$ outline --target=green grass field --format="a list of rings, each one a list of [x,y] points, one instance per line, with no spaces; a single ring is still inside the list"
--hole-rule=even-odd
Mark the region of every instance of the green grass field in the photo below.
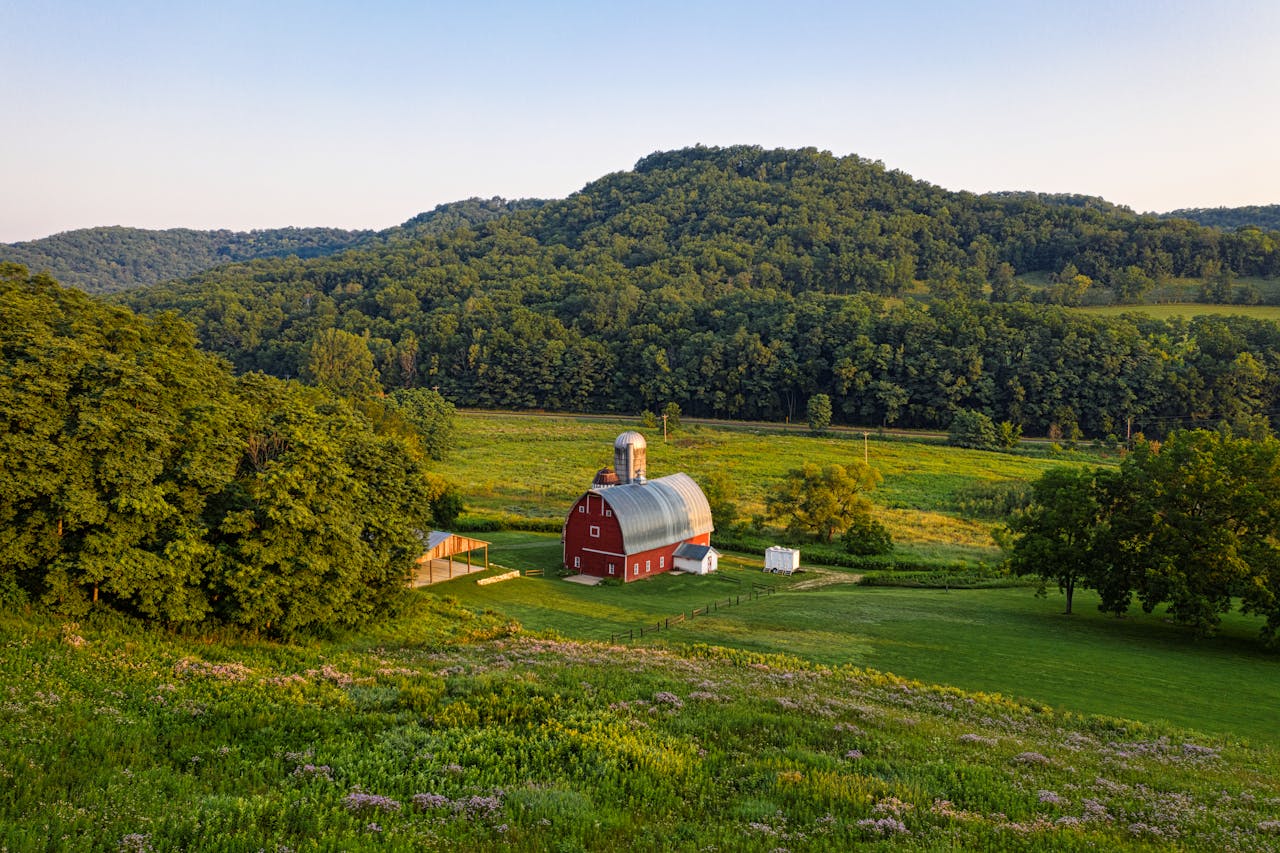
[[[621,431],[639,428],[635,418],[610,421],[467,413],[458,418],[458,448],[437,469],[443,476],[461,485],[472,513],[559,518],[589,485],[597,469],[612,464],[612,442]],[[882,510],[881,516],[902,552],[968,559],[996,556],[990,522],[961,517],[954,509],[958,497],[974,485],[1033,480],[1050,467],[1077,462],[1038,449],[1018,454],[963,450],[920,441],[882,440],[872,434],[864,449],[870,462],[883,476],[883,484],[869,496]],[[863,437],[818,437],[751,430],[692,427],[663,440],[661,430],[646,431],[650,477],[683,471],[700,480],[717,471],[731,474],[741,493],[741,513],[744,519],[763,512],[765,494],[789,470],[810,462],[819,464],[844,463],[864,459]]]
[[[1262,851],[1280,839],[1280,750],[1163,727],[1063,714],[993,696],[910,682],[850,667],[823,667],[797,657],[700,648],[689,653],[577,643],[519,634],[496,613],[477,613],[420,591],[404,614],[330,641],[270,643],[228,632],[186,635],[142,627],[100,612],[79,625],[31,614],[0,613],[0,851],[242,853],[246,851],[623,851],[718,850],[807,853],[857,849],[1073,851],[1174,849]],[[656,595],[652,584],[636,586],[635,595]]]
[[[494,851],[843,850],[1272,850],[1280,839],[1279,659],[1252,639],[1257,624],[1233,615],[1220,638],[1198,642],[1156,615],[1104,620],[1080,594],[1077,617],[1063,618],[1060,598],[1036,599],[1029,588],[952,591],[854,586],[851,571],[815,566],[791,579],[762,574],[756,557],[725,554],[718,577],[663,576],[624,586],[582,587],[554,577],[562,557],[558,534],[505,531],[489,534],[493,570],[541,568],[548,573],[479,587],[476,574],[403,594],[401,606],[356,632],[275,643],[227,629],[193,634],[148,627],[99,610],[77,624],[27,611],[0,614],[0,851]],[[476,516],[559,518],[604,463],[622,423],[464,416],[459,451],[443,471],[470,495]],[[876,499],[909,553],[991,554],[990,523],[963,517],[956,501],[976,484],[1030,479],[1058,460],[1042,456],[975,453],[915,442],[875,441],[869,447],[886,480]],[[803,461],[841,461],[862,452],[858,441],[699,428],[665,443],[651,435],[651,472],[729,470],[742,481],[747,512],[756,511],[772,479]],[[713,612],[622,644],[598,642],[709,604]],[[772,595],[752,595],[752,582],[775,585]]]
[[[1197,641],[1187,630],[1164,621],[1162,614],[1136,611],[1122,621],[1099,613],[1092,593],[1078,593],[1074,616],[1064,617],[1062,596],[1035,597],[1032,589],[933,590],[865,587],[845,583],[807,588],[814,573],[785,578],[747,568],[756,562],[730,556],[722,565],[723,578],[667,575],[623,586],[584,587],[547,575],[482,586],[466,577],[432,587],[432,593],[452,596],[470,608],[495,610],[514,617],[530,630],[552,630],[571,638],[600,640],[735,596],[743,602],[644,637],[641,643],[682,646],[705,643],[765,653],[792,654],[830,665],[851,664],[918,680],[1004,695],[1078,712],[1166,722],[1215,734],[1228,733],[1280,744],[1274,709],[1280,706],[1280,656],[1261,647],[1256,636],[1262,620],[1228,613],[1219,637]],[[551,568],[561,565],[560,539],[546,534],[500,533],[491,535],[493,560],[513,568]],[[773,584],[780,592],[753,600],[748,593],[752,581]]]
[[[1280,305],[1218,305],[1189,302],[1170,303],[1131,305],[1116,305],[1084,307],[1072,309],[1083,313],[1111,316],[1126,314],[1139,314],[1158,319],[1182,318],[1189,319],[1198,316],[1239,316],[1270,321],[1280,321]]]

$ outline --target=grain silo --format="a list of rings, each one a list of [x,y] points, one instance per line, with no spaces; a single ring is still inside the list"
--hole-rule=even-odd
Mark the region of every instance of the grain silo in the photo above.
[[[627,431],[618,436],[614,444],[615,461],[614,470],[617,476],[619,484],[624,484],[643,481],[646,475],[647,463],[647,443],[643,435],[634,431]]]

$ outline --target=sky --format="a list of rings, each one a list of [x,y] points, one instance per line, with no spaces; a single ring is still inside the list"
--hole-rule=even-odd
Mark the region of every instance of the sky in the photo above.
[[[1280,4],[1276,0],[1013,2],[816,1],[544,2],[322,2],[0,0],[0,110],[0,243],[100,225],[249,229],[290,225],[385,229],[444,202],[470,197],[561,198],[654,152],[699,144],[810,148],[868,157],[945,188],[978,192],[1015,189],[1098,195],[1140,211],[1280,203]]]

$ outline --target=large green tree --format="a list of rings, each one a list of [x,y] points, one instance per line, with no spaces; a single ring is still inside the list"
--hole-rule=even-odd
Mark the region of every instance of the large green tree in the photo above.
[[[871,517],[873,507],[865,494],[874,489],[881,479],[879,473],[861,461],[854,461],[847,467],[836,464],[824,466],[809,464],[793,470],[767,495],[766,504],[770,517],[783,520],[791,533],[813,533],[823,542],[830,542],[835,535],[844,531],[857,520]]]
[[[1095,545],[1103,521],[1096,486],[1097,472],[1082,468],[1053,468],[1042,475],[1033,485],[1031,505],[1011,522],[1010,529],[1015,537],[1010,556],[1010,568],[1018,575],[1037,575],[1041,580],[1041,593],[1046,582],[1054,581],[1065,596],[1065,612],[1071,615],[1075,590],[1080,586],[1091,586],[1098,581],[1100,555]]]

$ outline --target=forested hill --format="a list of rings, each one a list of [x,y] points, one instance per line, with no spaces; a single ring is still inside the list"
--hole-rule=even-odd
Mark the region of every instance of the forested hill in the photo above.
[[[674,402],[696,414],[769,419],[795,417],[815,392],[831,396],[837,421],[945,427],[959,410],[971,409],[1024,426],[1029,433],[1123,434],[1129,418],[1153,434],[1171,425],[1226,422],[1251,430],[1280,408],[1280,334],[1274,324],[1228,319],[1176,323],[1085,317],[1034,302],[1014,274],[1048,270],[1066,290],[1105,286],[1128,296],[1168,276],[1280,273],[1280,234],[1236,233],[1143,215],[1089,197],[1007,193],[983,196],[947,191],[865,159],[805,151],[699,147],[647,156],[631,171],[607,175],[570,197],[443,233],[413,235],[329,258],[260,260],[128,295],[131,305],[145,311],[176,309],[195,323],[204,345],[230,357],[240,369],[306,376],[326,346],[370,349],[383,387],[435,386],[460,405],[638,412]]]
[[[0,244],[0,262],[20,263],[34,271],[47,271],[58,281],[95,293],[113,292],[192,276],[219,265],[268,257],[315,258],[334,254],[355,247],[412,238],[476,224],[541,202],[475,198],[442,205],[385,231],[355,231],[330,228],[289,228],[247,231],[174,229],[152,230],[114,226],[74,230],[38,240],[11,244]]]
[[[1280,205],[1266,205],[1231,208],[1222,207],[1214,208],[1192,208],[1175,210],[1161,215],[1164,219],[1179,218],[1190,220],[1203,225],[1227,229],[1255,228],[1273,231],[1280,230]]]
[[[47,271],[59,281],[92,292],[111,292],[190,276],[220,264],[271,256],[317,257],[340,251],[372,236],[373,232],[320,228],[290,228],[244,232],[224,230],[206,231],[179,228],[154,230],[114,226],[74,230],[34,241],[0,245],[0,261],[18,263],[38,271]]]

